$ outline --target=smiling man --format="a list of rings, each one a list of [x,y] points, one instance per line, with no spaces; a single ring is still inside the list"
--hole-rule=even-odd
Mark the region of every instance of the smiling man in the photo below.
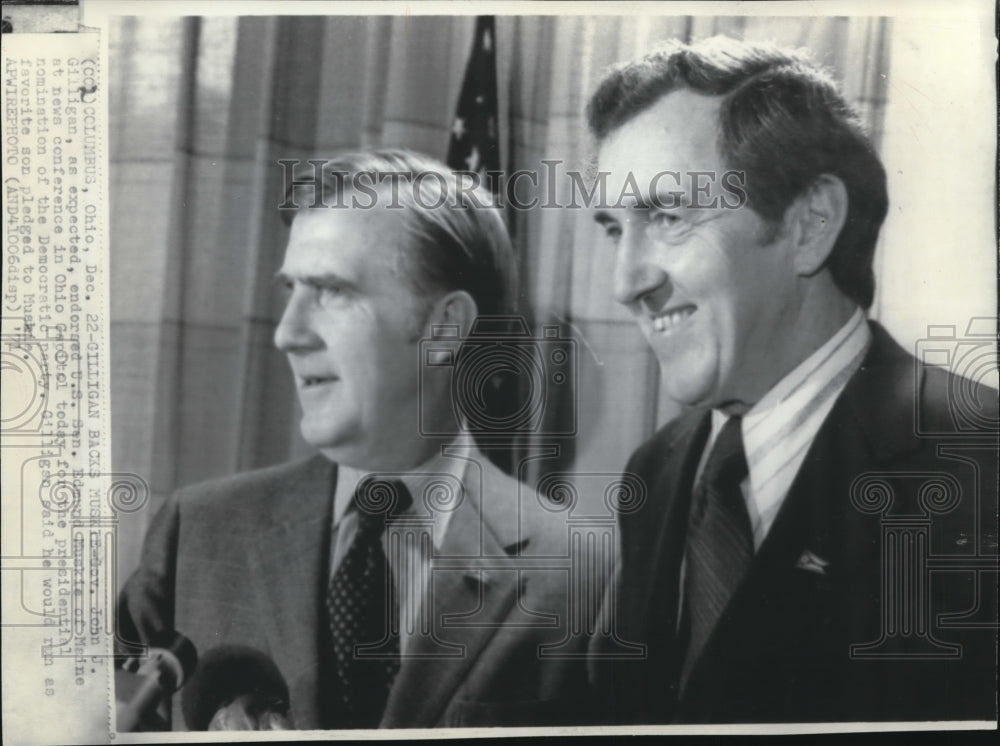
[[[614,254],[613,295],[631,312],[661,365],[663,391],[691,410],[665,427],[635,452],[626,469],[644,479],[650,498],[642,509],[621,517],[622,554],[617,592],[606,607],[624,638],[647,645],[645,659],[609,661],[601,638],[594,638],[591,677],[611,721],[628,723],[995,719],[995,606],[966,548],[972,535],[985,547],[996,524],[996,460],[997,397],[996,392],[920,364],[865,315],[874,295],[873,253],[888,203],[884,168],[835,82],[798,53],[716,37],[693,45],[671,44],[641,60],[616,67],[602,80],[587,108],[600,174],[618,200],[594,213]],[[955,391],[966,391],[979,408],[975,425],[959,421]],[[950,557],[956,572],[930,573],[930,553]]]
[[[245,673],[267,669],[270,658],[287,685],[289,703],[270,704],[297,729],[562,724],[586,720],[585,635],[571,636],[566,571],[537,560],[568,552],[565,515],[490,463],[460,426],[462,415],[452,397],[454,365],[422,368],[421,343],[437,327],[458,332],[435,343],[436,352],[454,357],[476,318],[510,312],[514,297],[514,254],[501,216],[481,189],[473,189],[437,162],[403,150],[347,154],[326,163],[320,180],[295,190],[296,210],[278,278],[287,290],[287,304],[275,331],[275,344],[288,357],[302,410],[301,433],[320,454],[310,459],[185,489],[169,499],[150,527],[140,568],[124,586],[118,621],[124,641],[149,641],[164,629],[182,631],[213,664],[208,682],[192,683],[182,713],[175,702],[173,728],[264,727],[276,719],[257,698],[263,686]]]

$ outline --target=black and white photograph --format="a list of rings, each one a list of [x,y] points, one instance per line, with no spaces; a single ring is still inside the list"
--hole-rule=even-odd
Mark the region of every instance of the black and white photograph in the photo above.
[[[5,190],[5,252],[4,378],[36,387],[35,405],[4,402],[5,514],[21,516],[4,534],[4,582],[4,656],[53,666],[44,696],[106,702],[89,727],[121,742],[198,738],[204,731],[291,731],[268,739],[460,735],[689,733],[996,728],[998,615],[997,110],[995,6],[961,3],[222,3],[95,3],[80,13],[99,57],[5,55],[5,131],[36,138],[29,154],[7,147],[5,160],[36,181]],[[95,178],[66,196],[85,224],[99,192],[93,237],[69,218],[66,238],[42,196],[68,137],[48,136],[24,91],[45,77],[54,126],[95,106]],[[73,301],[78,284],[95,311],[92,340],[45,319]],[[8,698],[15,673],[4,663],[4,723],[26,719]],[[75,694],[54,671],[75,661]],[[25,736],[25,743],[71,742],[69,736]]]

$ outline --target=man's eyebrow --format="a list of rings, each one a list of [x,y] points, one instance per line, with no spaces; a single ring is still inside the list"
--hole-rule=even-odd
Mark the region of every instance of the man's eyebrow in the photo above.
[[[356,287],[356,283],[342,275],[332,272],[324,272],[313,274],[303,274],[301,275],[287,272],[283,270],[278,270],[274,276],[274,282],[300,282],[304,284],[312,285],[321,287],[335,285],[347,288],[352,288]]]
[[[644,198],[638,195],[632,195],[636,197],[635,204],[629,205],[617,205],[618,208],[627,208],[632,213],[639,213],[651,210],[651,203]],[[593,218],[599,225],[606,225],[610,223],[618,223],[622,220],[613,213],[606,210],[598,210],[593,214]],[[618,214],[622,214],[620,209]]]
[[[651,200],[657,209],[670,209],[686,207],[690,206],[691,199],[687,190],[679,187],[671,190],[664,188],[656,191]]]

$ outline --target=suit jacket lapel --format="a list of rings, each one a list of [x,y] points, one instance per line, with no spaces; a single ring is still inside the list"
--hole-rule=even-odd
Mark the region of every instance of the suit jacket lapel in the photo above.
[[[290,686],[293,715],[301,722],[315,722],[320,611],[328,576],[328,555],[333,489],[335,484],[336,466],[321,455],[305,463],[300,478],[286,483],[281,493],[272,496],[273,512],[265,515],[247,546],[249,581],[254,593],[260,621],[265,630],[271,654]]]
[[[871,322],[873,341],[862,365],[852,378],[822,425],[757,556],[762,566],[793,565],[806,551],[830,561],[841,561],[845,549],[854,550],[845,539],[846,524],[858,513],[850,504],[850,489],[854,479],[879,463],[920,444],[912,435],[912,414],[922,380],[922,373],[911,368],[910,360],[880,326]]]
[[[649,613],[657,604],[661,605],[659,613],[653,612],[653,623],[661,629],[668,630],[667,639],[673,639],[677,623],[678,600],[681,589],[678,583],[686,538],[686,528],[695,471],[710,430],[710,414],[704,412],[691,415],[681,424],[669,450],[663,467],[650,489],[649,500],[664,500],[665,519],[657,523],[659,530],[650,567],[657,568],[652,583],[647,583],[643,609],[639,618],[650,618]],[[649,639],[655,639],[661,635],[658,629],[648,631]]]
[[[676,699],[678,659],[677,616],[680,593],[680,568],[684,552],[687,520],[694,474],[710,428],[710,415],[703,411],[693,411],[675,421],[633,456],[626,469],[644,482],[647,493],[645,505],[640,510],[619,515],[622,572],[615,573],[619,586],[615,589],[616,627],[622,639],[647,646],[646,662],[638,670],[634,664],[625,660],[593,664],[602,672],[593,675],[606,679],[610,708],[633,713],[640,722],[661,722],[668,720]]]
[[[850,503],[851,484],[856,477],[915,444],[910,427],[913,406],[922,377],[910,367],[910,360],[877,324],[872,324],[873,340],[870,350],[820,428],[774,522],[741,585],[732,598],[689,681],[685,695],[692,692],[697,673],[712,681],[717,666],[721,676],[727,663],[712,653],[729,650],[727,638],[737,635],[743,639],[780,638],[783,632],[772,623],[780,614],[767,613],[766,629],[758,629],[749,622],[776,605],[775,599],[794,598],[801,609],[837,608],[831,599],[835,579],[851,575],[847,564],[874,561],[855,540],[862,517]],[[817,643],[839,644],[839,640],[817,634]],[[821,561],[804,568],[812,557]]]
[[[851,437],[851,432],[824,425],[768,534],[719,619],[679,696],[676,722],[697,722],[727,719],[725,703],[717,697],[718,681],[754,670],[753,685],[768,687],[772,675],[760,661],[773,659],[778,666],[793,644],[800,650],[802,630],[809,630],[808,654],[817,661],[830,659],[829,649],[841,641],[824,631],[833,623],[832,613],[839,605],[834,603],[832,576],[842,570],[836,538],[839,534],[843,507],[829,499],[838,492],[844,475],[837,472],[842,462],[829,448],[841,437]],[[820,572],[803,569],[797,563],[806,551],[830,564]]]
[[[431,727],[436,724],[472,665],[514,606],[518,589],[518,575],[515,569],[497,568],[515,546],[524,546],[529,537],[518,530],[518,494],[507,494],[508,490],[491,489],[492,484],[505,485],[516,490],[516,483],[482,458],[469,464],[465,481],[466,493],[451,519],[444,539],[432,562],[431,590],[424,602],[431,603],[432,637],[418,636],[412,639],[389,697],[381,727]],[[478,471],[479,481],[473,476]]]

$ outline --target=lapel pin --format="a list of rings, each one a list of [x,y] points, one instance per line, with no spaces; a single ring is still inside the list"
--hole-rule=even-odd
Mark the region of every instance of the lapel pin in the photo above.
[[[796,566],[797,568],[818,574],[824,576],[827,574],[826,569],[830,563],[809,550],[805,550],[797,561]]]

